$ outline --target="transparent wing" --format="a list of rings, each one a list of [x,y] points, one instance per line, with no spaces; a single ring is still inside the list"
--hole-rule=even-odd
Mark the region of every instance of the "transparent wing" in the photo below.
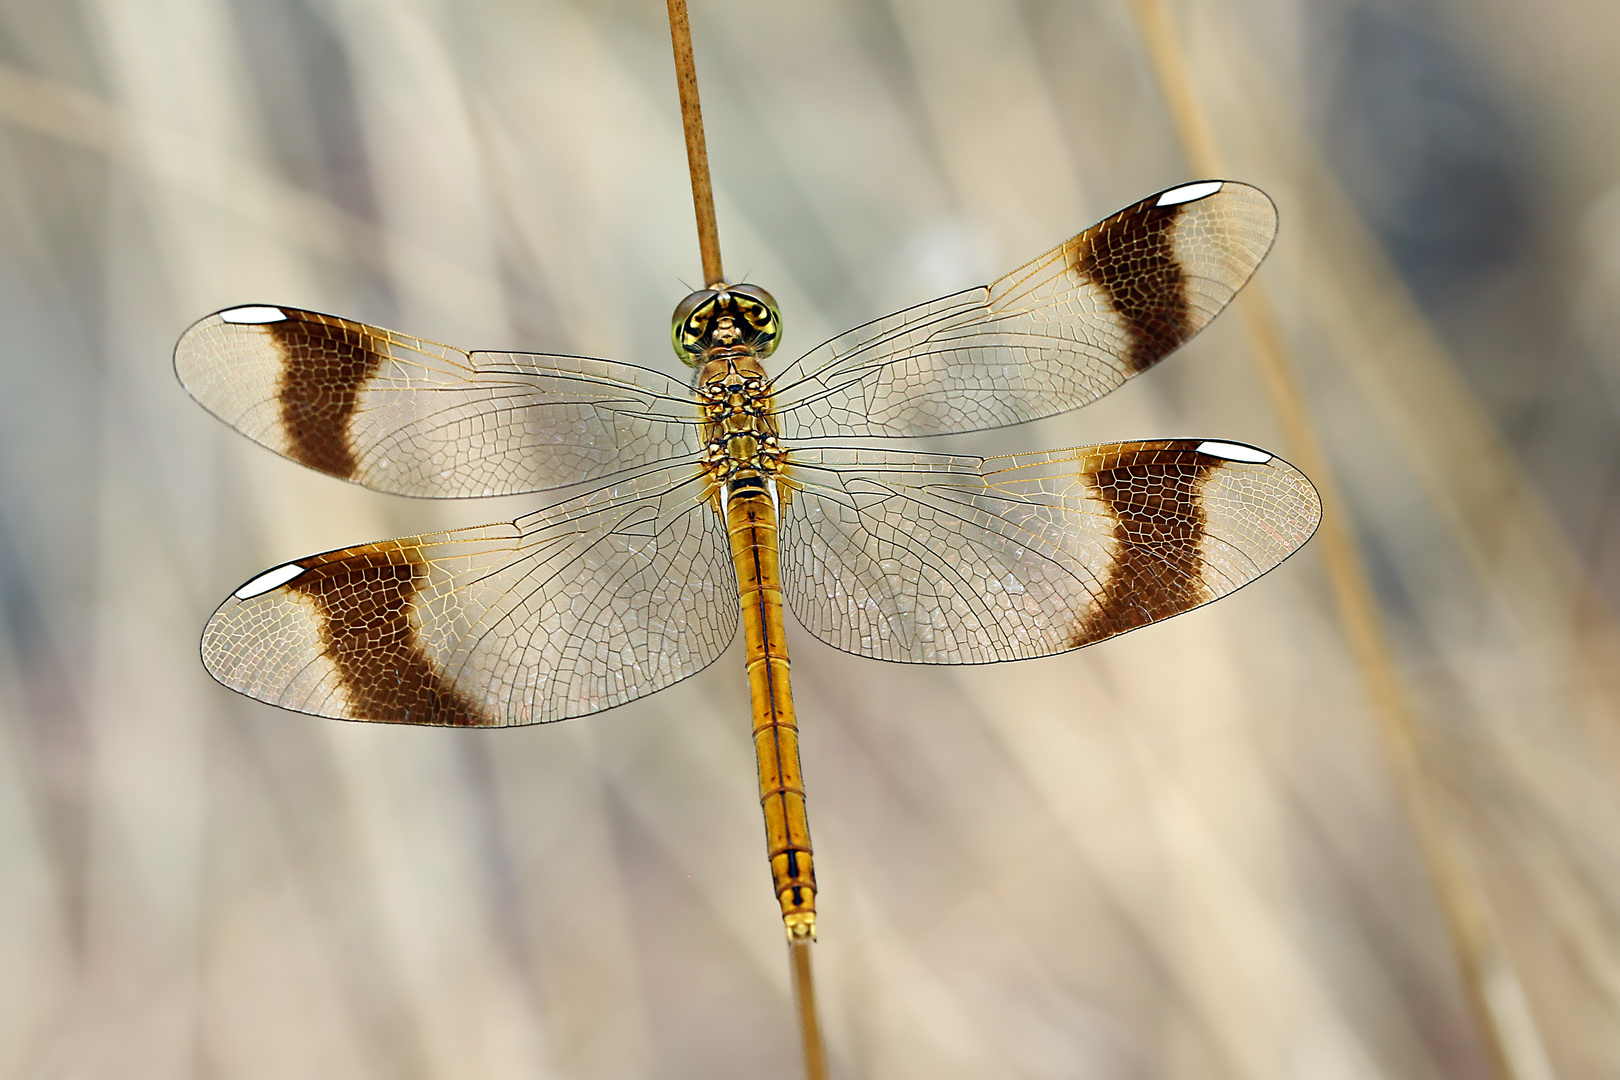
[[[185,331],[176,348],[175,367],[183,386],[209,411],[259,444],[317,470],[384,492],[428,497],[466,497],[517,493],[569,486],[696,456],[700,449],[697,416],[690,392],[677,381],[654,371],[612,361],[557,355],[462,351],[342,318],[283,306],[251,306],[230,309],[204,318]]]
[[[1073,409],[1102,396],[1183,344],[1219,313],[1253,273],[1274,240],[1276,209],[1263,191],[1232,181],[1206,181],[1164,191],[1120,212],[994,283],[908,309],[845,333],[806,354],[774,381],[783,438],[792,441],[857,435],[903,437],[958,433],[1019,423]]]
[[[808,630],[835,647],[874,658],[919,663],[980,663],[1037,657],[1072,649],[1178,614],[1234,591],[1278,564],[1310,538],[1321,516],[1316,490],[1298,471],[1264,451],[1238,444],[1177,439],[988,458],[817,448],[792,453],[791,495],[783,512],[783,582],[790,608]]]
[[[739,620],[738,596],[725,530],[706,502],[706,483],[690,467],[666,469],[538,511],[513,523],[362,545],[287,563],[248,582],[220,607],[207,625],[202,642],[203,661],[217,680],[241,693],[287,709],[341,719],[461,726],[509,726],[557,720],[607,709],[661,689],[704,668],[724,650]]]

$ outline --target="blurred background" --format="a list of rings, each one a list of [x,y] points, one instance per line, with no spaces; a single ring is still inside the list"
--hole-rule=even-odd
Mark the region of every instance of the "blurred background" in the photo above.
[[[667,344],[668,313],[700,276],[663,3],[652,0],[0,0],[0,1076],[24,1078],[667,1078],[795,1076],[798,1065],[782,936],[763,853],[739,649],[681,686],[589,720],[493,733],[392,729],[287,715],[223,691],[198,664],[196,638],[217,601],[267,565],[353,542],[514,517],[542,499],[430,505],[373,495],[275,459],[205,415],[171,376],[172,343],[194,318],[231,304],[284,301],[470,347],[589,353],[680,372]],[[1460,960],[1315,544],[1237,597],[1065,658],[969,670],[886,665],[843,655],[789,627],[822,892],[818,970],[833,1073],[844,1078],[1598,1078],[1620,1076],[1620,692],[1620,8],[1604,0],[1170,0],[1166,11],[1227,174],[1264,186],[1282,208],[1280,241],[1259,274],[1351,517],[1411,715],[1439,852],[1469,899],[1472,971]],[[848,325],[996,276],[1146,193],[1193,178],[1134,6],[1121,0],[691,0],[726,264],[782,301],[793,355]],[[1290,454],[1235,313],[1150,375],[1083,412],[950,445],[1000,451],[1166,436],[1234,437]]]

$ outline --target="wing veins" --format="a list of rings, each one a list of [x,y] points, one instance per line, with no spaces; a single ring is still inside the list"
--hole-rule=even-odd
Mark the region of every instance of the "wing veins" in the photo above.
[[[772,385],[772,393],[785,393],[805,383],[819,379],[829,370],[861,354],[888,343],[894,338],[934,323],[944,322],[973,310],[972,306],[957,305],[943,310],[925,319],[901,323],[871,339],[833,356],[813,371],[800,372],[792,381]],[[792,373],[807,359],[823,348],[827,348],[840,339],[910,311],[928,308],[960,296],[987,289],[987,286],[976,286],[875,319],[827,339],[805,353],[781,373],[783,378]]]
[[[1069,578],[1090,595],[1095,596],[1094,581],[1075,572],[1072,558],[1019,523],[997,515],[986,515],[999,524],[1011,527],[1036,542],[1020,545]],[[1010,543],[1016,542],[1015,538],[997,530],[988,528],[953,507],[971,508],[971,503],[940,495],[939,500],[944,506],[911,495],[889,483],[881,483],[862,473],[860,478],[889,493],[885,498],[894,498],[943,512],[945,517],[968,526],[970,530],[986,533]],[[927,545],[905,545],[906,549],[926,554],[923,563],[944,571],[939,577],[957,583],[956,593],[967,599],[970,607],[977,608],[986,625],[994,625],[994,609],[987,604],[980,604],[977,590],[966,587],[968,583],[951,561],[937,554]],[[975,494],[956,484],[907,485],[917,490],[954,491],[966,498]],[[882,542],[867,526],[865,513],[858,507],[853,507],[861,524],[862,533]],[[998,493],[1000,501],[1027,506],[1048,506],[1031,500],[1007,498],[1005,493]],[[969,539],[970,544],[997,555],[994,548]],[[835,467],[809,466],[836,474],[843,471]],[[809,485],[820,491],[837,491],[826,484]],[[960,530],[957,535],[967,537]]]
[[[520,562],[531,563],[503,594],[515,595],[526,583],[529,587],[522,594],[522,601],[541,594],[587,555],[614,537],[629,535],[618,529],[630,515],[626,513],[612,528],[593,529],[580,525],[583,519],[619,510],[634,512],[650,501],[660,498],[691,482],[689,478],[597,508],[583,508],[579,513],[544,525],[530,533],[519,532],[519,538],[555,532],[534,544],[536,549],[469,580],[468,584],[485,581],[513,568]],[[475,634],[470,630],[465,639],[465,648],[458,642],[454,672],[459,675],[476,650],[476,646],[499,627],[515,619],[523,603],[512,605]],[[695,499],[679,513],[661,519],[654,510],[654,520],[664,522],[654,536],[665,535],[692,512],[701,508],[702,500]],[[548,564],[561,553],[566,552],[574,540],[593,532],[598,533],[578,553],[546,571]],[[574,630],[565,630],[563,653],[584,639]],[[601,581],[590,596],[593,602],[611,589],[613,578]],[[542,515],[549,507],[533,512]],[[535,575],[543,573],[543,577],[536,582]]]

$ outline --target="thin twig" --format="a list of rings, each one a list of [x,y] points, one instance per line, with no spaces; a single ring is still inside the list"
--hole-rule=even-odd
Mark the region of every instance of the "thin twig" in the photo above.
[[[1350,517],[1317,438],[1297,377],[1286,353],[1274,311],[1259,281],[1252,281],[1239,299],[1257,366],[1292,459],[1319,487],[1324,509],[1317,542],[1348,642],[1365,684],[1404,806],[1410,819],[1453,944],[1469,1001],[1499,1076],[1505,1080],[1521,1080],[1517,1062],[1536,1058],[1536,1048],[1515,1046],[1522,1026],[1499,1014],[1497,986],[1518,984],[1482,901],[1446,828],[1430,772],[1425,766],[1415,718],[1397,674],[1366,571],[1347,525]],[[1213,135],[1192,91],[1180,45],[1161,0],[1133,0],[1145,42],[1185,152],[1196,173],[1213,178],[1223,175]]]
[[[808,1080],[826,1080],[827,1076],[824,1050],[822,1042],[814,991],[811,962],[812,943],[795,943],[788,946],[791,956],[794,998],[798,1014],[802,1040],[803,1056]]]
[[[678,85],[693,194],[698,236],[705,282],[711,288],[724,281],[713,197],[687,9],[685,0],[667,0]]]
[[[700,250],[706,284],[711,287],[724,283],[713,197],[686,5],[685,0],[667,0],[690,171]],[[826,1062],[815,998],[811,961],[811,944],[804,942],[789,945],[794,998],[807,1080],[827,1080]]]

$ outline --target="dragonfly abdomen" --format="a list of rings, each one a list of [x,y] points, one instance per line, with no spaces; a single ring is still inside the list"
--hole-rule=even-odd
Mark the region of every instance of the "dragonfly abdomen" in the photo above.
[[[753,733],[773,881],[790,942],[815,938],[815,881],[798,744],[798,734],[790,687],[790,667],[784,632],[784,605],[780,576],[776,502],[768,486],[740,483],[733,486],[726,503],[727,525],[740,594],[753,712]]]

